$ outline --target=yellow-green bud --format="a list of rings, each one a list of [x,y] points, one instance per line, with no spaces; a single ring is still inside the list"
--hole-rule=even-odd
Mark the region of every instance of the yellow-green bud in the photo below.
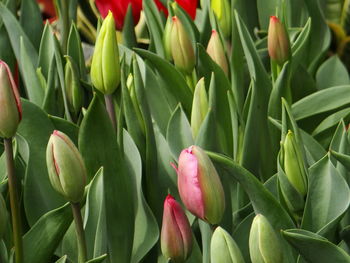
[[[249,247],[250,255],[252,263],[279,263],[283,262],[283,255],[281,246],[280,241],[277,236],[274,230],[266,218],[263,215],[259,214],[255,216],[252,224],[249,237]]]
[[[173,23],[172,22],[172,18],[169,16],[166,23],[163,36],[163,42],[165,54],[165,58],[168,60],[172,60],[171,42],[171,32]]]
[[[55,130],[51,136],[47,145],[46,156],[49,178],[53,188],[65,197],[69,201],[75,203],[79,202],[83,198],[86,182],[86,169],[82,158],[78,150],[74,144],[69,138],[68,136],[61,132]]]
[[[104,20],[97,38],[94,52],[91,67],[91,79],[93,84],[98,90],[104,94],[111,94],[115,91],[118,86],[120,82],[120,69],[119,54],[116,36],[115,24],[113,15],[110,11],[108,15]]]
[[[188,33],[179,18],[178,19],[175,15],[172,19],[172,24],[170,36],[171,42],[171,51],[175,66],[180,70],[188,75],[192,74],[195,64],[195,54],[190,37]]]
[[[227,231],[220,227],[217,227],[214,232],[211,241],[210,253],[211,255],[211,263],[243,263],[245,262],[241,253],[241,252],[236,243]]]
[[[208,103],[208,98],[207,93],[205,87],[205,83],[204,78],[201,78],[197,84],[195,88],[192,107],[191,118],[191,126],[193,137],[196,138],[197,136],[202,123],[204,120],[207,114],[209,106]]]
[[[80,76],[78,68],[76,64],[71,57],[67,56],[66,55],[66,59],[67,61],[65,67],[65,87],[68,104],[71,112],[76,116],[77,116],[82,106],[83,102],[83,93],[82,89],[80,85]]]
[[[0,195],[0,240],[1,240],[6,228],[8,217],[8,215],[5,202],[1,194]]]
[[[218,19],[219,25],[225,37],[225,38],[229,38],[231,34],[231,9],[230,4],[228,0],[211,0],[211,7],[214,13],[217,17]]]
[[[207,52],[213,60],[214,61],[220,66],[225,73],[227,76],[228,74],[228,65],[225,53],[224,47],[221,40],[219,35],[216,30],[212,30],[212,34],[207,47]]]
[[[305,196],[307,192],[307,176],[305,170],[301,152],[295,140],[294,135],[292,131],[288,131],[288,133],[283,144],[283,159],[284,171],[289,181],[294,188],[303,196]]]

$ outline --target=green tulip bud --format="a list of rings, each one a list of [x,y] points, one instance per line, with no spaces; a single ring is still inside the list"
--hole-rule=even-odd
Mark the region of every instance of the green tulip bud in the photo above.
[[[0,240],[1,240],[4,233],[5,232],[8,218],[6,205],[2,195],[0,193]]]
[[[10,70],[7,64],[0,60],[0,138],[11,138],[16,134],[17,128],[21,119],[22,115],[22,110],[21,106],[20,97],[16,85],[14,81]]]
[[[173,22],[172,24],[172,20],[169,16],[168,18],[165,27],[163,37],[163,42],[165,53],[165,58],[170,61],[171,59],[172,61],[171,41],[171,33]]]
[[[228,0],[211,0],[211,7],[215,15],[216,15],[218,19],[219,25],[225,37],[225,38],[229,38],[231,34],[231,9],[230,4]]]
[[[65,197],[69,202],[76,203],[83,199],[86,182],[86,169],[82,158],[78,150],[68,136],[61,132],[55,130],[51,136],[47,145],[46,156],[49,178],[54,189]]]
[[[286,176],[293,187],[303,196],[305,196],[307,192],[307,176],[305,171],[304,164],[300,150],[295,140],[293,132],[289,130],[287,135],[283,144],[283,161],[284,169]]]
[[[190,37],[188,33],[180,20],[175,15],[172,19],[172,24],[170,36],[171,44],[171,51],[175,66],[180,70],[188,75],[192,74],[195,64],[195,54]]]
[[[67,56],[66,55],[66,59],[67,61],[65,67],[65,88],[68,104],[71,112],[76,116],[77,116],[82,106],[83,102],[83,92],[80,85],[80,77],[79,70],[76,64],[71,57]]]
[[[101,92],[106,95],[111,94],[115,91],[118,86],[120,82],[120,67],[118,46],[117,43],[115,25],[113,15],[110,11],[108,15],[104,20],[97,38],[91,66],[91,79],[94,86]]]
[[[280,241],[277,236],[274,230],[266,218],[262,214],[257,214],[254,219],[251,227],[249,239],[249,245],[250,255],[252,263],[279,263],[283,262],[283,255],[281,246]]]
[[[191,118],[191,125],[192,133],[194,138],[197,137],[200,128],[202,123],[204,120],[208,111],[209,106],[208,103],[208,96],[205,87],[204,77],[203,79],[200,79],[195,88],[192,107]]]
[[[211,245],[210,249],[211,253],[211,263],[243,263],[245,262],[241,253],[241,252],[236,243],[227,231],[220,227],[217,227],[214,232],[211,241]]]
[[[225,53],[224,47],[222,43],[219,35],[216,30],[212,30],[212,34],[207,47],[207,52],[212,59],[218,64],[225,73],[227,76],[228,74],[228,65]]]
[[[270,58],[274,61],[281,66],[290,58],[291,54],[290,41],[286,30],[285,27],[276,16],[271,16],[270,18],[270,22],[268,32],[268,50]]]

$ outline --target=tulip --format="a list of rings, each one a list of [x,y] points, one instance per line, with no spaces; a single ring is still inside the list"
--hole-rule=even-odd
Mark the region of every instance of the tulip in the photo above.
[[[0,240],[1,240],[6,228],[8,216],[7,213],[6,205],[2,195],[0,193]]]
[[[216,30],[212,30],[212,34],[207,47],[207,52],[213,60],[214,61],[218,64],[225,73],[227,76],[228,74],[228,65],[225,53],[224,47],[222,43],[219,35]]]
[[[192,107],[191,118],[191,126],[193,137],[196,138],[200,129],[201,125],[205,118],[207,114],[209,108],[208,97],[205,87],[204,78],[200,79],[195,88]]]
[[[165,27],[163,35],[163,42],[165,53],[165,58],[170,61],[171,60],[172,60],[171,40],[171,34],[173,23],[172,24],[172,20],[169,16],[168,18]]]
[[[140,17],[140,13],[142,9],[142,0],[95,0],[95,3],[99,11],[103,18],[104,18],[109,15],[108,14],[110,10],[113,14],[115,21],[115,25],[117,29],[117,30],[121,30],[123,27],[126,14],[127,14],[128,6],[131,5],[132,9],[132,13],[134,20],[134,22],[135,26],[138,22]]]
[[[54,189],[65,197],[69,201],[73,203],[78,203],[83,198],[86,182],[86,169],[82,158],[77,148],[67,135],[59,131],[55,130],[51,136],[48,143],[46,153],[46,159],[50,181]]]
[[[183,150],[180,155],[177,172],[178,176],[178,185],[179,193],[183,203],[190,212],[201,219],[211,224],[216,224],[220,222],[224,212],[225,206],[225,198],[222,184],[215,168],[213,164],[205,152],[199,146],[192,146]]]
[[[211,0],[211,7],[214,13],[217,17],[219,24],[220,27],[225,37],[228,38],[231,34],[231,22],[232,24],[231,17],[231,9],[230,4],[228,0]]]
[[[243,263],[245,262],[241,253],[241,252],[236,243],[227,231],[220,227],[217,227],[214,232],[211,241],[210,251],[211,259],[211,263]]]
[[[183,8],[193,20],[195,19],[196,15],[197,4],[197,0],[175,0],[175,2]],[[160,11],[163,11],[166,16],[168,15],[168,11],[166,7],[159,1],[161,0],[155,0],[155,2],[157,6]]]
[[[288,35],[286,30],[285,27],[276,16],[271,16],[270,18],[270,22],[268,32],[268,50],[270,58],[274,61],[279,65],[281,66],[288,60],[289,60],[291,54],[290,43]]]
[[[192,233],[191,229],[190,224],[187,217],[181,207],[169,193],[164,202],[164,206],[162,226],[161,233],[161,249],[163,254],[167,259],[171,259],[172,262],[179,263],[184,262],[188,258],[191,253],[192,247]]]
[[[17,128],[22,117],[22,109],[21,105],[20,98],[17,88],[10,70],[8,66],[5,62],[0,60],[0,138],[10,138],[14,136],[17,130]]]
[[[42,13],[43,19],[48,19],[50,23],[54,22],[57,18],[55,9],[53,0],[37,0],[40,9]]]
[[[190,37],[188,33],[180,20],[175,15],[172,19],[172,26],[170,35],[171,43],[171,51],[175,66],[180,70],[188,75],[192,74],[195,64],[195,54]]]
[[[249,237],[249,247],[250,255],[252,263],[279,263],[283,262],[283,255],[281,246],[280,241],[277,236],[274,230],[266,218],[263,215],[259,214],[255,216],[252,224]]]
[[[113,16],[111,12],[109,14],[103,22],[96,43],[91,66],[91,79],[94,86],[101,92],[105,95],[112,94],[118,86],[120,82],[120,71],[119,52],[117,42]]]
[[[72,59],[71,57],[67,56],[66,57],[67,61],[65,67],[65,87],[67,98],[68,104],[71,112],[76,116],[77,116],[82,106],[83,102],[83,93],[82,89],[80,85],[80,76],[78,68],[76,64]]]

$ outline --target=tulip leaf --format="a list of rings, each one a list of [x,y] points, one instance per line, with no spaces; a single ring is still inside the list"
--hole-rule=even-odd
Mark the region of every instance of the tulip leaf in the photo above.
[[[26,176],[24,182],[24,207],[29,224],[32,225],[43,215],[49,211],[62,205],[64,202],[63,198],[52,188],[47,171],[46,162],[46,149],[49,138],[54,128],[46,113],[44,112],[34,104],[26,100],[22,100],[23,117],[18,129],[18,133],[24,140],[19,140],[19,150],[23,159],[26,164]],[[40,203],[40,206],[32,206],[36,203]]]
[[[78,139],[79,127],[75,124],[64,119],[59,117],[49,115],[49,119],[50,119],[56,131],[57,130],[61,131],[64,133],[73,141],[75,145],[78,145]]]
[[[42,216],[23,237],[23,243],[24,263],[45,263],[49,262],[51,258],[73,219],[70,204],[68,203],[61,207],[51,211]]]
[[[100,263],[104,261],[107,257],[107,254],[105,254],[103,255],[98,257],[87,261],[86,263]]]
[[[318,263],[341,262],[346,263],[350,262],[350,256],[343,250],[327,240],[323,237],[308,231],[300,229],[291,229],[286,231],[282,231],[283,236],[301,255],[304,259],[311,263]]]
[[[291,71],[295,72],[296,67],[297,67],[304,62],[303,59],[305,56],[305,52],[307,52],[308,46],[309,40],[310,42],[310,37],[309,37],[311,29],[311,24],[312,22],[310,18],[309,18],[303,28],[299,35],[293,44],[292,43],[291,50],[293,59],[292,60],[292,66],[293,70]]]
[[[137,45],[137,41],[135,33],[135,28],[133,16],[132,11],[132,7],[133,6],[129,5],[124,19],[124,23],[122,31],[123,39],[123,43],[126,47],[131,48],[136,47]]]
[[[326,154],[326,150],[309,134],[304,131],[300,129],[299,129],[303,143],[304,143],[305,155],[307,160],[308,166],[310,166],[319,160]]]
[[[125,262],[130,262],[133,239],[134,227],[134,204],[132,195],[134,187],[133,182],[127,172],[123,158],[117,141],[117,137],[105,108],[96,93],[91,103],[81,124],[79,136],[79,147],[86,165],[90,179],[100,167],[104,166],[103,183],[106,214],[108,253],[111,261],[114,262],[120,261]]]
[[[321,113],[333,110],[349,104],[350,104],[350,97],[346,95],[350,93],[350,84],[345,86],[339,86],[326,89],[319,91],[307,96],[293,104],[292,109],[293,115],[296,120],[304,119],[315,115]],[[333,98],[330,100],[329,98]]]
[[[63,256],[54,263],[64,263],[69,262],[68,259],[67,255],[65,255]]]
[[[167,140],[172,154],[174,158],[176,161],[182,150],[194,144],[190,125],[180,105],[179,104],[173,113],[169,121],[167,132]]]
[[[52,35],[53,33],[52,28],[48,22],[47,22],[43,31],[43,33],[41,39],[39,53],[38,64],[46,80],[48,80],[49,74],[49,70],[51,66],[53,55],[54,57],[55,47],[53,41]]]
[[[341,119],[345,119],[349,117],[350,113],[350,109],[349,107],[338,111],[333,114],[330,115],[326,118],[316,127],[312,133],[313,136],[316,136],[330,129],[335,127],[341,120]],[[333,128],[332,131],[333,133]]]
[[[302,228],[310,231],[319,233],[324,236],[332,238],[337,227],[337,224],[348,208],[350,203],[350,191],[345,179],[341,176],[333,165],[329,157],[329,153],[311,167],[309,169],[309,174],[308,193],[306,201],[305,209],[302,221]]]

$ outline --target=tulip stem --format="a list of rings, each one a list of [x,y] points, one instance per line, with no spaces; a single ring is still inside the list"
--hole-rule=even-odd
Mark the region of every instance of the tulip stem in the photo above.
[[[23,262],[23,249],[22,240],[21,223],[20,210],[18,198],[18,189],[15,175],[15,171],[13,153],[12,138],[4,139],[5,150],[6,156],[6,162],[8,178],[8,182],[10,198],[11,211],[13,230],[13,236],[15,252],[15,263],[19,263]]]
[[[83,263],[87,261],[87,251],[85,235],[83,224],[82,216],[81,215],[80,204],[78,203],[71,203],[72,210],[75,223],[76,232],[78,243],[78,261],[79,263]]]
[[[115,131],[117,130],[116,115],[115,111],[114,102],[112,94],[111,94],[103,96],[105,97],[106,109],[111,120],[113,127]]]

